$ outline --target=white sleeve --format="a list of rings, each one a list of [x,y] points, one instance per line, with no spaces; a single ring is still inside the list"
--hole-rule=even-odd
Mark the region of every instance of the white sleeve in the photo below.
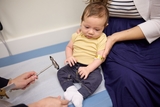
[[[140,27],[146,38],[149,43],[153,43],[152,42],[160,37],[160,0],[150,0],[150,9],[149,7],[150,11],[150,19],[143,23],[138,25]]]

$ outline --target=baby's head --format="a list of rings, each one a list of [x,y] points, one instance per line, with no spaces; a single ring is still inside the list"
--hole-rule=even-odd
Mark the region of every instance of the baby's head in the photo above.
[[[106,5],[105,5],[101,2],[93,2],[95,3],[91,3],[88,5],[87,6],[84,11],[81,18],[81,30],[84,35],[88,38],[95,38],[95,39],[99,37],[102,33],[104,28],[107,26],[108,22],[109,13],[107,8]]]
[[[103,2],[104,5],[107,5],[108,1],[109,0],[86,0],[86,3],[90,3],[97,2]]]

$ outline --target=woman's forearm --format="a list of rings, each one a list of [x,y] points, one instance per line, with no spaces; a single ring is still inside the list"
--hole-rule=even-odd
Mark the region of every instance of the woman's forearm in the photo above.
[[[105,59],[106,57],[109,53],[111,49],[116,42],[126,41],[131,40],[136,40],[145,39],[145,37],[142,31],[139,26],[137,26],[135,27],[130,29],[115,33],[109,36],[108,36],[105,49],[103,56]]]
[[[112,37],[113,43],[122,41],[135,40],[145,39],[145,37],[142,31],[139,26],[135,26],[137,27],[134,27],[130,29],[115,33],[111,35]]]

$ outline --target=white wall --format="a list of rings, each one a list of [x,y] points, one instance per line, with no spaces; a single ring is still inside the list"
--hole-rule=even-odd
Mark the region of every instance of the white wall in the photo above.
[[[55,44],[66,41],[68,41],[72,33],[74,33],[79,26],[81,17],[81,15],[86,5],[84,1],[85,0],[0,0],[0,20],[4,28],[1,33],[0,36],[1,37],[3,33],[3,35],[7,43],[9,48],[11,51],[12,55],[24,52],[43,47]],[[8,53],[2,43],[0,43],[0,58],[8,56]]]

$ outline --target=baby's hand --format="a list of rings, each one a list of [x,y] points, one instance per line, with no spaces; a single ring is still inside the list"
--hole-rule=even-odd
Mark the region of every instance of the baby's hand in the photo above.
[[[87,68],[88,67],[79,67],[78,72],[80,76],[80,78],[88,79],[87,78],[90,72]]]
[[[67,63],[71,66],[75,65],[76,62],[77,64],[77,60],[72,56],[70,57],[69,57],[65,60],[65,64],[67,64]]]

